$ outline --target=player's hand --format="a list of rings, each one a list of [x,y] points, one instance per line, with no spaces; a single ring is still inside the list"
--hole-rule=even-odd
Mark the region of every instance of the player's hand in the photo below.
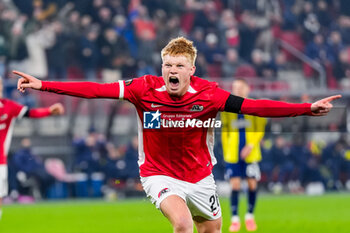
[[[311,111],[313,116],[323,116],[327,115],[330,110],[331,110],[333,106],[331,103],[333,101],[337,99],[341,98],[341,95],[335,95],[317,101],[315,102],[311,105]]]
[[[56,103],[54,104],[49,107],[49,112],[50,110],[51,115],[62,115],[64,112],[64,108],[62,104],[60,103]]]
[[[251,145],[246,145],[246,147],[245,145],[241,151],[241,154],[240,155],[241,159],[245,159],[251,152],[253,148],[253,146]]]
[[[17,88],[20,92],[24,93],[26,88],[31,88],[36,90],[40,90],[42,86],[42,81],[32,76],[19,71],[15,71],[14,69],[13,73],[21,77],[21,78],[18,79]]]

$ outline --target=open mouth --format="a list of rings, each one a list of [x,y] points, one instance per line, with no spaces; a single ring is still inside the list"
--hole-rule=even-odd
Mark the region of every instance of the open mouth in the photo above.
[[[174,88],[174,87],[178,87],[179,85],[179,79],[176,77],[173,76],[169,77],[169,80],[170,86]]]

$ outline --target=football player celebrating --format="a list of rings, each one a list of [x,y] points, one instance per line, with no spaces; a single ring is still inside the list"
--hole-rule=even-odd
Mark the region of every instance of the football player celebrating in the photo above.
[[[212,169],[216,162],[213,152],[214,140],[214,130],[202,123],[216,117],[218,111],[224,111],[268,117],[280,117],[304,115],[326,115],[332,107],[331,101],[341,97],[334,96],[323,99],[312,104],[295,104],[266,100],[252,100],[232,95],[228,92],[219,88],[217,84],[194,76],[197,51],[192,42],[182,37],[171,40],[161,51],[162,63],[162,77],[147,75],[127,81],[121,80],[115,83],[103,84],[88,82],[56,82],[40,81],[34,77],[18,71],[13,72],[21,77],[18,81],[18,89],[23,92],[27,88],[86,98],[103,98],[124,99],[135,105],[137,111],[139,127],[139,166],[142,185],[147,195],[156,206],[171,223],[175,232],[193,232],[193,221],[199,233],[210,232],[221,232],[221,211],[216,191],[216,187],[212,173]],[[171,121],[175,124],[164,124]]]

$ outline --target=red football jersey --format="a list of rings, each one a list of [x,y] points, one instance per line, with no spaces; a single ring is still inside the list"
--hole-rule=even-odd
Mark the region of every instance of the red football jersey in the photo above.
[[[209,127],[213,125],[218,111],[223,111],[230,93],[219,88],[217,83],[211,82],[192,76],[189,89],[182,97],[171,97],[167,92],[163,78],[150,75],[145,76],[126,81],[122,80],[118,82],[102,84],[87,82],[42,82],[42,90],[63,94],[88,98],[114,98],[127,100],[135,105],[138,116],[139,150],[139,158],[140,176],[145,177],[155,175],[164,175],[193,183],[197,182],[211,174],[213,166],[216,162],[213,152],[214,142],[214,129]],[[153,128],[143,127],[148,125],[156,124],[156,119],[158,119],[157,127]],[[144,116],[152,117],[148,123]]]
[[[214,129],[210,126],[213,126],[218,111],[223,111],[225,106],[226,101],[230,93],[219,88],[217,84],[192,76],[189,89],[184,96],[175,98],[170,96],[166,90],[163,78],[150,75],[128,81],[119,82],[120,85],[119,98],[127,100],[134,104],[137,110],[139,121],[139,156],[140,176],[145,177],[155,175],[164,175],[189,182],[194,183],[199,181],[207,176],[211,173],[213,166],[216,162],[213,152],[214,142]],[[145,128],[145,122],[144,115],[152,111],[154,117],[160,116],[160,127],[151,129]],[[197,124],[197,120],[203,122]],[[202,124],[207,121],[207,125]]]
[[[0,154],[0,164],[6,164],[7,162],[7,156],[9,149],[11,141],[13,131],[14,123],[16,118],[21,118],[25,113],[27,109],[27,107],[19,104],[13,101],[6,99],[0,99]]]

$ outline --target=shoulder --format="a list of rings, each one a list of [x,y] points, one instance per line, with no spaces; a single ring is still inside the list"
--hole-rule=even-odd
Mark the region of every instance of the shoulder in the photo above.
[[[8,99],[2,99],[1,102],[4,106],[9,107],[18,107],[22,106],[22,105],[12,100]]]
[[[193,88],[197,88],[198,90],[205,89],[210,89],[219,87],[217,86],[219,85],[215,82],[210,81],[200,78],[196,76],[192,76],[191,79],[191,85]]]
[[[164,85],[164,81],[162,77],[160,77],[152,75],[145,75],[140,77],[128,80],[125,81],[125,85],[128,86],[132,84],[135,84],[144,88],[156,88],[160,87]]]
[[[218,85],[216,82],[212,82],[195,76],[192,76],[190,85],[196,92],[205,94],[209,94],[210,96],[214,95],[219,88],[218,89]]]

